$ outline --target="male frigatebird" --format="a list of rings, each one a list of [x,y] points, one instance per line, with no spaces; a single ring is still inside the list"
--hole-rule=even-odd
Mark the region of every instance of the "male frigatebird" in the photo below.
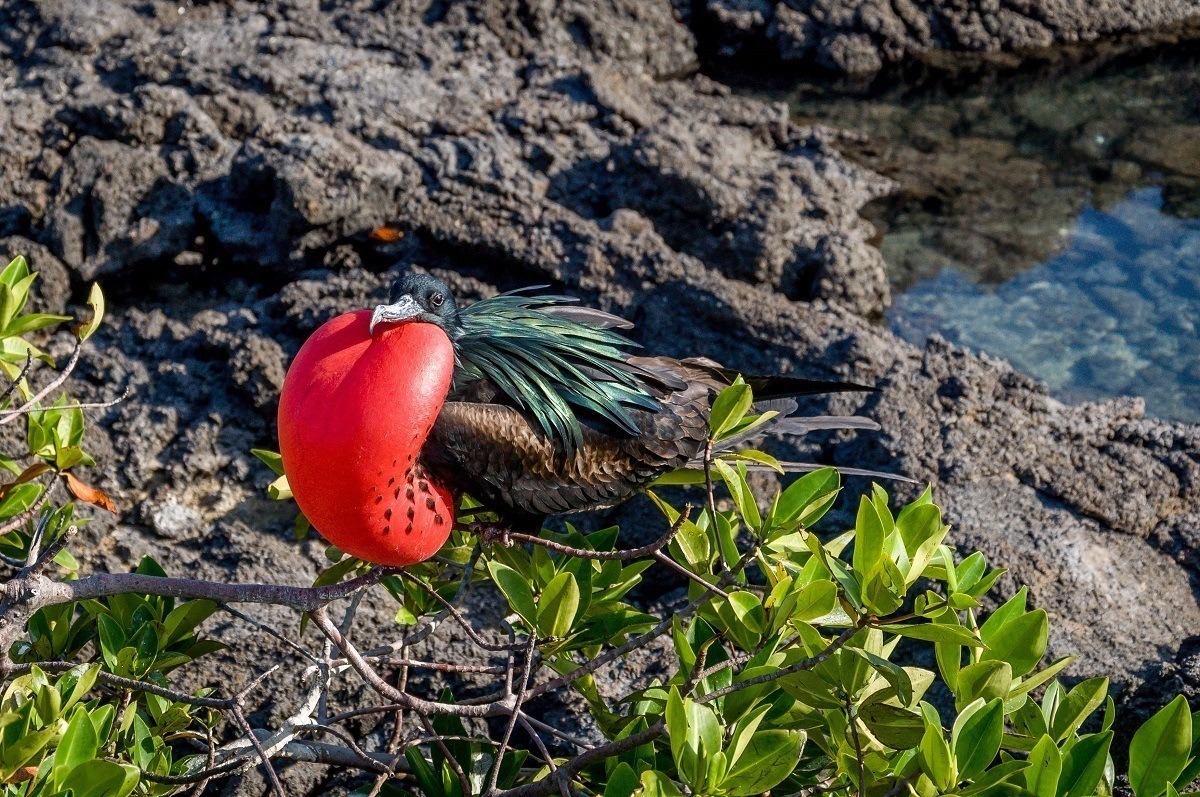
[[[738,373],[704,357],[680,359],[635,354],[636,345],[618,331],[633,325],[612,314],[580,306],[574,298],[514,291],[460,307],[446,284],[430,275],[408,274],[393,283],[389,303],[375,307],[370,324],[371,335],[392,324],[433,324],[445,331],[453,344],[455,359],[451,389],[421,449],[416,466],[427,479],[457,494],[466,493],[500,516],[500,528],[536,531],[546,516],[607,507],[626,500],[663,473],[678,467],[703,465],[711,403]],[[725,440],[715,453],[746,446],[765,434],[801,434],[818,429],[879,429],[873,421],[855,417],[796,417],[796,396],[871,389],[856,384],[791,377],[746,375],[759,410],[774,409],[780,414],[749,438]],[[814,469],[806,463],[785,463],[788,470]],[[844,468],[843,472],[886,475]]]

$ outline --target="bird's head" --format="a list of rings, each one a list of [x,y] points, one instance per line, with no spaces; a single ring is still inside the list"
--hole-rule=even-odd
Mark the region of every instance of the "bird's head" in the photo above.
[[[462,324],[455,298],[447,285],[435,277],[424,274],[407,274],[392,284],[388,304],[378,305],[373,312],[369,329],[373,336],[380,324],[412,322],[432,323],[442,328],[453,341],[460,333]]]

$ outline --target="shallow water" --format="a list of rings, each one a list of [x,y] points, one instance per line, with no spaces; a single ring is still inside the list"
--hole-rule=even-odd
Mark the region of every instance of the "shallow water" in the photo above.
[[[1167,56],[1144,54],[1093,64],[971,77],[854,91],[801,84],[784,94],[799,119],[865,133],[866,140],[842,145],[849,156],[898,181],[897,193],[863,210],[881,233],[876,242],[888,263],[896,299],[887,321],[900,335],[919,344],[935,332],[975,350],[1003,357],[1020,369],[1046,382],[1057,396],[1074,401],[1121,395],[1143,395],[1150,413],[1169,419],[1200,421],[1200,209],[1200,47],[1190,45]]]

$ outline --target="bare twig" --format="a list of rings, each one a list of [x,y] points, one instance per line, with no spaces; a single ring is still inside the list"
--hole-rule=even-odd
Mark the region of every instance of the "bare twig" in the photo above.
[[[488,785],[484,795],[492,795],[496,790],[497,782],[503,759],[514,729],[519,719],[521,706],[531,676],[536,648],[536,638],[530,636],[527,641],[527,648],[525,656],[520,684],[514,695],[515,701],[493,763],[489,776]]]
[[[676,521],[659,539],[649,544],[637,548],[611,551],[597,551],[570,546],[556,541],[522,533],[508,532],[508,539],[515,542],[523,542],[536,545],[577,558],[603,561],[616,560],[624,561],[652,555],[666,547],[678,532],[682,525],[682,521]],[[685,520],[691,509],[691,505],[686,505],[682,516]]]
[[[73,371],[77,364],[81,353],[81,344],[77,341],[68,362],[60,372],[40,391],[18,408],[0,411],[0,426],[7,424],[29,413],[37,410],[40,402],[54,390],[63,384]]]
[[[286,797],[286,793],[280,781],[269,756],[243,714],[243,708],[239,705],[232,708],[230,712],[238,726],[249,739],[250,743],[258,754],[270,785],[277,797]]]

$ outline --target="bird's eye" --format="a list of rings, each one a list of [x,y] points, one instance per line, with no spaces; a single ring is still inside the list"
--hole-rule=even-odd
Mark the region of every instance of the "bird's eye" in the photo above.
[[[444,300],[444,294],[440,293],[433,293],[430,297],[430,303],[435,307],[439,307],[443,304]]]

